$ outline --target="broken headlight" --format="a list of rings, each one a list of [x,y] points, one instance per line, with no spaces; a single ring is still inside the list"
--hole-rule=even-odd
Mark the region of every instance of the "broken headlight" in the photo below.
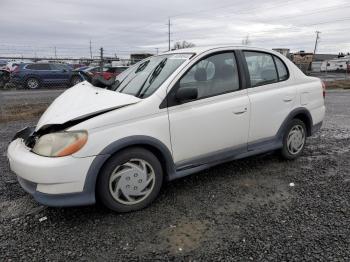
[[[32,150],[36,154],[48,157],[61,157],[70,155],[78,151],[84,146],[87,141],[88,137],[88,133],[85,131],[67,131],[63,132],[59,132],[47,134],[40,137],[36,142]]]

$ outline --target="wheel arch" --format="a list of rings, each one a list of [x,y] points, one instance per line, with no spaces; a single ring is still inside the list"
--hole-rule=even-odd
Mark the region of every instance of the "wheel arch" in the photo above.
[[[110,144],[101,151],[95,158],[89,168],[85,181],[84,187],[84,191],[88,191],[95,198],[95,189],[98,176],[101,170],[105,164],[112,156],[116,154],[122,150],[132,147],[141,147],[146,149],[152,152],[159,160],[162,166],[165,176],[165,180],[168,180],[171,175],[175,173],[175,166],[172,157],[172,155],[167,146],[157,139],[147,136],[131,136],[116,141]]]
[[[313,122],[312,117],[308,109],[307,108],[299,107],[301,108],[297,108],[291,111],[282,124],[278,132],[278,136],[282,138],[284,134],[286,129],[289,122],[294,119],[298,119],[302,121],[305,124],[307,132],[307,136],[311,136],[312,134]]]

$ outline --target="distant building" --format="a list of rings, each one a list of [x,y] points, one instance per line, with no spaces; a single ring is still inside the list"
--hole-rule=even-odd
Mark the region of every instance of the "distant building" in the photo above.
[[[140,53],[136,54],[136,53],[134,54],[130,54],[130,60],[131,64],[134,64],[146,58],[154,55],[155,54],[145,53]]]
[[[292,62],[298,66],[304,73],[310,70],[311,69],[311,65],[313,61],[314,54],[312,53],[307,53],[303,51],[300,51],[300,52],[292,54],[291,57]]]
[[[271,49],[289,58],[290,54],[290,49],[286,48],[275,48]]]

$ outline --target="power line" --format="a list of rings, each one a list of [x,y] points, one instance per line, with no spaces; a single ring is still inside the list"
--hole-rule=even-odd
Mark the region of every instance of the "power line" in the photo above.
[[[91,60],[93,58],[92,53],[92,44],[90,39],[89,43],[90,55]]]
[[[314,50],[314,54],[316,54],[317,46],[319,38],[320,38],[319,35],[321,32],[319,31],[314,32],[316,33],[316,37]]]
[[[170,17],[168,20],[168,51],[172,50],[171,49],[171,26]]]

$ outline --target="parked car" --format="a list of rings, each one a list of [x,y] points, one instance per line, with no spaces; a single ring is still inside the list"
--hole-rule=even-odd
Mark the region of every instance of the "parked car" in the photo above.
[[[103,72],[98,71],[94,73],[94,76],[101,76],[106,80],[108,80],[112,78],[117,76],[128,68],[128,67],[123,66],[119,66],[117,67],[107,67],[103,69]]]
[[[14,70],[18,65],[25,64],[34,63],[30,60],[11,60],[13,61],[8,61],[5,67],[5,69],[9,70],[10,72],[14,71]]]
[[[11,83],[22,86],[26,88],[32,89],[36,89],[45,86],[55,86],[53,87],[62,86],[71,86],[76,84],[81,81],[79,75],[73,73],[71,68],[65,64],[43,63],[35,63],[31,64],[19,64],[11,73]]]
[[[6,69],[0,69],[0,88],[4,88],[7,83],[9,82],[10,78],[10,72]]]
[[[320,79],[304,75],[290,60],[274,51],[244,46],[240,47],[225,47],[193,48],[173,51],[157,56],[149,57],[121,73],[109,89],[98,88],[87,82],[80,83],[64,93],[52,103],[35,127],[29,127],[17,133],[10,144],[7,153],[11,169],[17,175],[20,185],[39,202],[49,206],[72,206],[94,204],[97,198],[109,208],[119,212],[128,212],[146,207],[156,198],[164,181],[176,179],[203,170],[221,163],[270,151],[278,150],[283,158],[291,160],[301,156],[305,147],[306,139],[320,128],[325,115],[324,86]]]
[[[7,60],[0,59],[0,69],[5,69],[6,66],[8,62]]]

